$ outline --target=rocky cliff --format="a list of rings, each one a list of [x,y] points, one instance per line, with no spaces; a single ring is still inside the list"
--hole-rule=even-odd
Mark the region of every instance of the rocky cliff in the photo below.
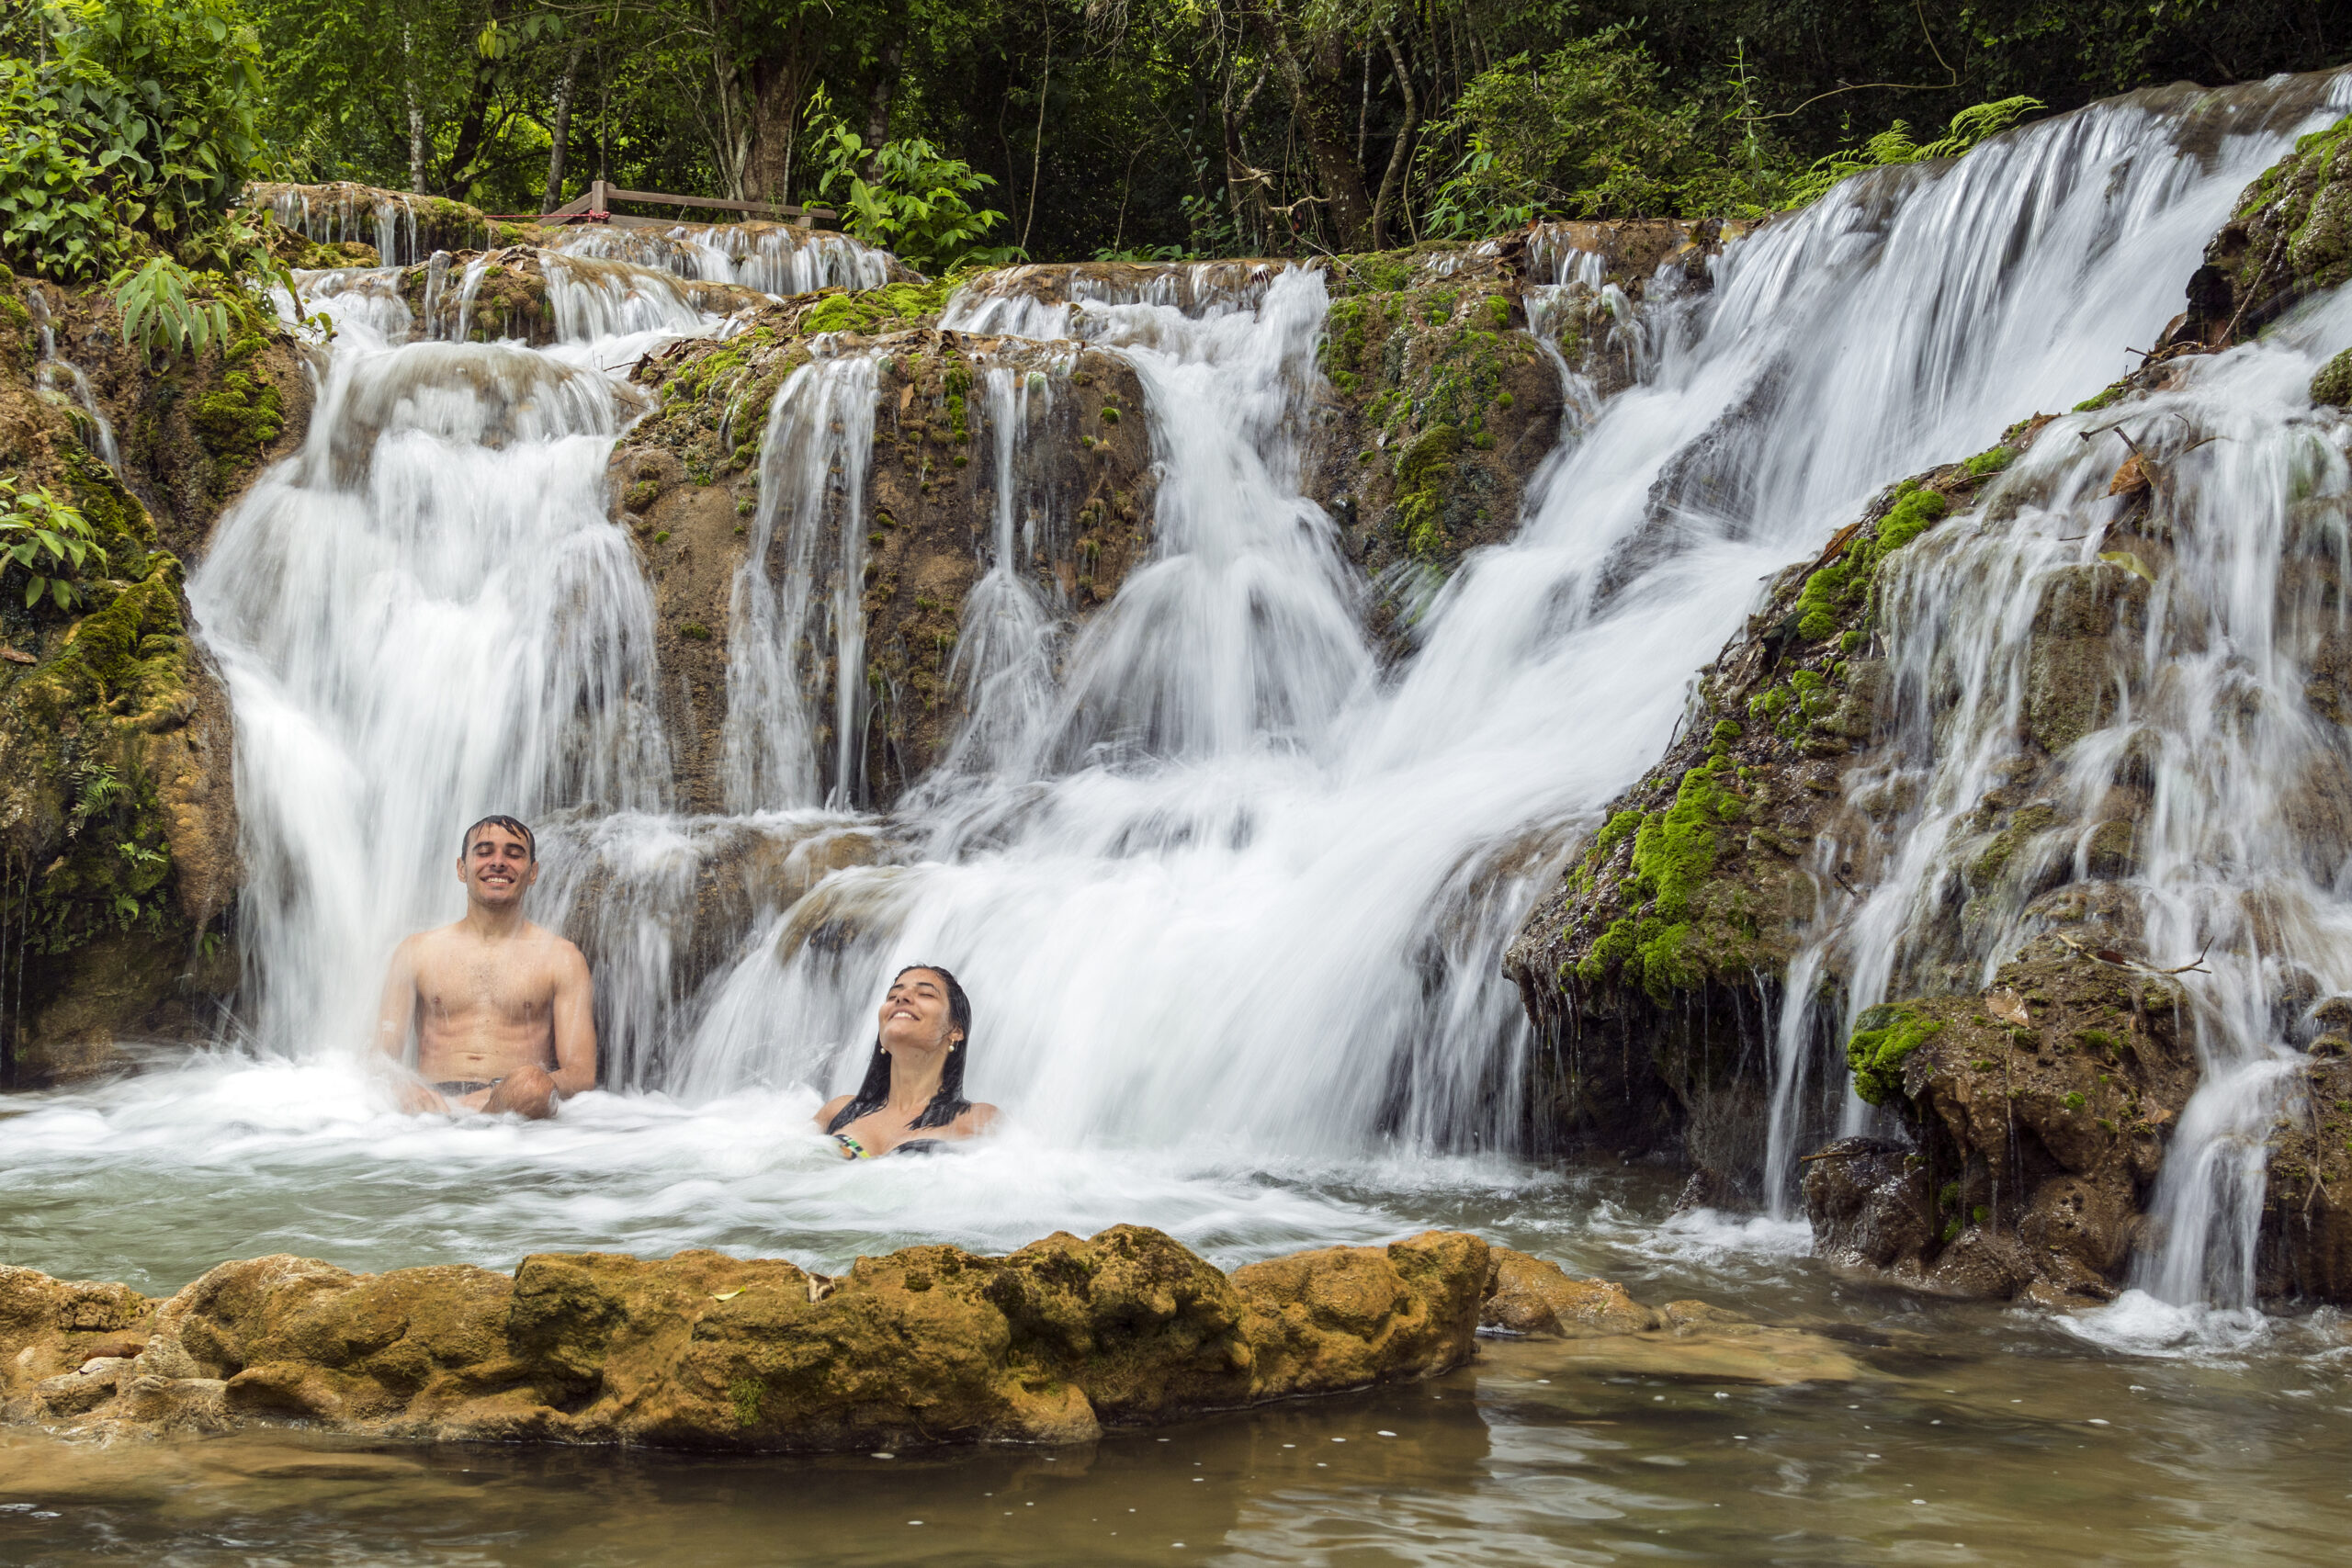
[[[2134,411],[2180,386],[2197,358],[2248,341],[2352,266],[2342,218],[2352,206],[2351,121],[2303,141],[2246,191],[2188,285],[2186,306],[2136,370],[2077,409],[2050,448],[2051,416],[2022,420],[1993,449],[1895,483],[1815,557],[1780,572],[1744,632],[1699,676],[1674,746],[1608,813],[1581,856],[1525,920],[1505,960],[1543,1036],[1533,1134],[1568,1145],[1678,1155],[1695,1169],[1694,1201],[1762,1203],[1775,1073],[1840,1047],[1860,1098],[1884,1110],[1885,1135],[1834,1141],[1799,1162],[1819,1250],[1836,1262],[1950,1293],[2076,1303],[2111,1298],[2149,1232],[2149,1207],[2181,1113],[2199,1082],[2199,1004],[2180,977],[2200,955],[2151,950],[2137,888],[2158,787],[2154,733],[2115,728],[2123,702],[2150,709],[2165,655],[2150,618],[2197,604],[2175,467],[2204,442],[2160,439]],[[2346,999],[2274,964],[2266,1010],[2306,1057],[2271,1134],[2258,1283],[2264,1292],[2346,1300],[2347,1225],[2329,1189],[2343,1175]],[[2338,552],[2319,507],[2290,521],[2274,611],[2305,700],[2324,725],[2346,722]],[[2277,780],[2278,811],[2309,865],[2331,865],[2347,849],[2344,748],[2322,745]],[[2091,518],[2097,554],[2020,558],[2014,520],[2026,512]],[[1815,1147],[1835,1122],[1836,1086],[1799,1082],[1781,1107],[1783,1132]],[[1858,964],[1886,963],[1903,998],[1840,1021]],[[2312,380],[2313,401],[2341,403],[2337,357]],[[1882,883],[1912,889],[1907,903],[1871,902]],[[2006,599],[1962,602],[1974,583],[1995,583]],[[2086,487],[2083,451],[2113,451]],[[1890,659],[1895,632],[1908,627],[1911,664]],[[1981,746],[1984,767],[1951,763]]]
[[[98,295],[13,278],[0,294],[0,467],[20,497],[44,490],[85,518],[104,556],[70,604],[26,602],[19,571],[0,602],[0,945],[11,976],[0,1039],[0,1085],[26,1085],[112,1069],[127,1040],[208,1037],[237,981],[232,908],[239,883],[228,703],[190,634],[182,578],[223,509],[261,468],[300,445],[313,386],[300,350],[274,327],[250,324],[220,351],[159,361],[124,344],[111,306]]]

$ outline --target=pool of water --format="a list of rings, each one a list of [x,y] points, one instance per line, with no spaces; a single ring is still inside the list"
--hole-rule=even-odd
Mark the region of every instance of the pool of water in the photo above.
[[[2352,1513],[2352,1404],[2333,1326],[2301,1324],[2297,1349],[2240,1360],[2146,1360],[2096,1351],[2030,1315],[1830,1294],[1861,1371],[1854,1381],[1770,1387],[1701,1367],[1689,1375],[1623,1371],[1555,1343],[1487,1341],[1475,1367],[1419,1386],[1236,1413],[1053,1451],[998,1448],[819,1458],[712,1458],[579,1450],[373,1447],[278,1432],[106,1448],[17,1434],[0,1437],[0,1560],[24,1563],[466,1563],[469,1564],[1158,1562],[1298,1563],[2338,1562]]]
[[[365,1081],[338,1070],[225,1059],[76,1091],[11,1098],[0,1125],[0,1258],[59,1273],[170,1291],[220,1259],[288,1249],[362,1270],[453,1259],[508,1267],[525,1252],[595,1247],[653,1255],[700,1245],[837,1269],[857,1254],[942,1238],[988,1251],[1127,1220],[1160,1225],[1225,1266],[1295,1248],[1457,1225],[1622,1281],[1651,1303],[1694,1296],[1819,1337],[1771,1354],[1748,1342],[1484,1342],[1476,1364],[1432,1383],[1210,1417],[1057,1451],[986,1448],[876,1456],[724,1458],[605,1450],[366,1445],[285,1429],[110,1447],[0,1432],[0,1562],[469,1563],[1170,1562],[2335,1562],[2352,1518],[2352,1336],[2335,1313],[2209,1320],[2135,1300],[2091,1315],[1939,1302],[1836,1278],[1807,1256],[1803,1226],[1673,1212],[1669,1173],[1640,1167],[1569,1175],[1482,1160],[1280,1164],[1210,1142],[1161,1151],[1012,1137],[954,1158],[851,1165],[831,1156],[807,1124],[814,1096],[779,1091],[690,1107],[655,1097],[586,1096],[551,1125],[406,1118],[372,1109]]]

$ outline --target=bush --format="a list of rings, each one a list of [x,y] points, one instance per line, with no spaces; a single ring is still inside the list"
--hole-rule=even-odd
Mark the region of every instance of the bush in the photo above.
[[[944,156],[928,140],[904,137],[871,149],[831,109],[821,88],[811,99],[808,132],[812,161],[820,171],[810,203],[839,203],[848,232],[863,242],[885,248],[916,269],[936,276],[962,266],[1001,266],[1023,256],[1016,246],[981,247],[978,243],[1006,218],[1001,211],[971,209],[966,197],[996,182],[964,161]]]
[[[96,542],[96,531],[80,511],[42,486],[22,492],[13,479],[0,476],[0,570],[21,571],[25,577],[24,604],[29,609],[48,597],[60,609],[69,609],[84,595],[74,578],[87,570],[102,570],[107,564],[106,553]]]
[[[1535,62],[1522,52],[1473,77],[1448,118],[1431,122],[1420,156],[1424,178],[1441,150],[1466,142],[1467,148],[1435,191],[1426,231],[1440,237],[1472,237],[1517,226],[1540,217],[1619,218],[1646,216],[1761,215],[1778,181],[1747,120],[1736,137],[1695,98],[1670,96],[1655,62],[1623,26],[1613,26],[1571,42]]]
[[[219,223],[260,154],[254,118],[263,89],[258,42],[230,0],[35,0],[38,26],[49,40],[46,59],[0,58],[0,254],[17,269],[71,282],[107,271],[144,235],[171,248],[201,243],[201,231]]]

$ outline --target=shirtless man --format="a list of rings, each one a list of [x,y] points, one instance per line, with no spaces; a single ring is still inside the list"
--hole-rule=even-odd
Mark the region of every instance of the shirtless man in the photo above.
[[[559,1100],[595,1087],[596,1057],[592,981],[583,958],[574,945],[523,918],[522,898],[539,873],[534,839],[526,826],[508,816],[492,816],[466,829],[457,869],[468,895],[468,913],[453,925],[412,935],[397,948],[383,990],[377,1047],[401,1076],[401,1099],[406,1111],[470,1110],[537,1119],[553,1116]],[[416,1026],[418,1047],[413,1075],[404,1066],[411,1022]]]

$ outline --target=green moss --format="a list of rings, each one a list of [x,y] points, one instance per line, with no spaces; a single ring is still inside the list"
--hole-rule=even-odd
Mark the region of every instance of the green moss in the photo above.
[[[1606,858],[1616,847],[1636,832],[1643,822],[1644,814],[1636,810],[1624,810],[1612,815],[1595,839],[1588,858],[1594,864]]]
[[[2002,471],[2011,465],[2020,454],[2018,448],[2004,445],[1996,446],[1968,458],[1962,466],[1963,471],[1972,479],[1980,479]]]
[[[196,401],[190,418],[198,440],[215,458],[216,473],[224,484],[235,479],[284,428],[283,402],[277,389],[265,378],[242,368],[227,370],[214,388]]]
[[[1397,460],[1396,502],[1399,527],[1405,535],[1408,550],[1419,558],[1430,559],[1440,556],[1450,543],[1442,516],[1446,487],[1453,478],[1462,444],[1461,433],[1453,425],[1441,423],[1425,432],[1409,446]]]
[[[2078,1091],[2071,1091],[2064,1097],[2063,1103],[2067,1110],[2072,1111],[2083,1109],[2086,1103],[2085,1096]]]
[[[695,641],[709,641],[712,636],[710,629],[703,624],[689,621],[679,627],[679,636],[683,638]]]
[[[1822,640],[1840,631],[1849,617],[1865,607],[1879,568],[1887,557],[1909,543],[1949,512],[1949,503],[1940,493],[1907,481],[1897,489],[1895,502],[1875,527],[1852,540],[1838,559],[1817,570],[1806,581],[1796,604],[1799,635],[1808,640]]]
[[[1719,853],[1719,824],[1738,819],[1745,805],[1719,782],[1727,764],[1717,756],[1686,773],[1667,809],[1642,817],[1628,811],[1614,816],[1596,842],[1593,864],[1623,839],[1631,818],[1634,851],[1626,897],[1645,906],[1618,919],[1591,947],[1577,969],[1581,979],[1595,983],[1616,972],[1663,1005],[1675,993],[1702,984],[1705,971],[1690,953],[1692,903]]]
[[[729,1389],[730,1404],[739,1427],[751,1427],[758,1422],[765,1391],[758,1382],[746,1378],[739,1378],[730,1382]]]
[[[2312,376],[2309,388],[2309,394],[2315,404],[2352,409],[2352,348],[2347,348],[2335,355]]]
[[[1099,412],[1099,417],[1102,423],[1114,425],[1120,422],[1120,412],[1116,407],[1106,405]]]
[[[832,332],[854,332],[869,334],[900,330],[940,313],[951,287],[943,280],[928,284],[893,283],[877,289],[854,293],[830,291],[800,317],[799,330],[806,334]]]
[[[1902,1066],[1907,1056],[1943,1029],[1942,1022],[1905,1008],[1881,1006],[1867,1010],[1857,1021],[1857,1029],[1848,1042],[1847,1054],[1857,1094],[1869,1104],[1883,1106],[1902,1097]]]

